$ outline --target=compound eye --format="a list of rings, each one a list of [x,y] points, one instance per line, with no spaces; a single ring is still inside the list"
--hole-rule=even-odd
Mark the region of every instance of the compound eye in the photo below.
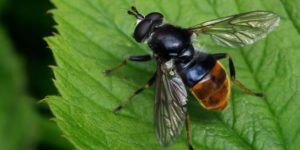
[[[152,31],[154,27],[161,25],[163,21],[163,15],[159,13],[155,12],[151,12],[153,13],[148,14],[144,19],[139,22],[135,29],[133,36],[137,42],[141,42],[149,36]]]
[[[144,18],[147,19],[148,19],[152,21],[153,22],[161,24],[163,20],[163,15],[161,13],[155,12],[153,12],[149,14]]]
[[[141,42],[150,34],[153,23],[149,20],[147,19],[142,20],[140,23],[139,23],[135,29],[133,36],[134,38],[137,42]]]

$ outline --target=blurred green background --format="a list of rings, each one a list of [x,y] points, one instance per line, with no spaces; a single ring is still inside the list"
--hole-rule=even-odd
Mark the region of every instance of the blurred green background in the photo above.
[[[46,12],[54,7],[48,0],[0,0],[0,89],[0,150],[48,150],[53,149],[58,150],[73,149],[67,141],[61,136],[61,132],[51,120],[52,116],[46,104],[38,104],[38,101],[42,99],[48,94],[55,95],[57,92],[51,80],[53,76],[51,70],[48,66],[54,64],[54,61],[51,52],[47,47],[47,45],[43,38],[50,35],[54,30],[54,22],[50,15]]]

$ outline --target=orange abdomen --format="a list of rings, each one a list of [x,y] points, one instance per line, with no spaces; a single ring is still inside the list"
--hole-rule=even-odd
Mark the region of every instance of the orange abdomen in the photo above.
[[[191,88],[191,90],[193,94],[197,99],[202,106],[207,109],[218,110],[223,110],[227,105],[228,101],[227,101],[230,91],[229,81],[225,71],[222,66],[218,61],[216,64],[208,74],[201,80]]]

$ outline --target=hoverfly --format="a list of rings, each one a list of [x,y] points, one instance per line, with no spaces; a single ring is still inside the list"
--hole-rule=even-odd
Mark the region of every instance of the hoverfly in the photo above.
[[[166,147],[172,143],[179,134],[184,124],[186,125],[187,141],[189,149],[193,149],[190,137],[189,124],[189,115],[187,111],[187,95],[186,86],[199,102],[202,107],[211,110],[222,110],[227,106],[230,89],[230,80],[242,90],[248,94],[262,98],[263,94],[254,92],[246,87],[235,78],[235,70],[232,58],[226,53],[209,54],[200,51],[196,51],[192,43],[192,35],[205,34],[210,36],[213,41],[220,45],[235,48],[251,44],[264,37],[279,24],[280,19],[275,13],[267,11],[255,11],[242,13],[213,20],[209,21],[187,28],[180,27],[170,24],[164,23],[164,18],[162,14],[158,12],[152,12],[145,16],[139,13],[135,7],[131,7],[127,14],[133,15],[138,20],[133,34],[133,38],[140,43],[146,42],[154,54],[152,55],[130,56],[117,66],[111,69],[103,71],[106,75],[110,74],[128,63],[126,61],[134,61],[139,62],[148,61],[154,58],[157,63],[157,70],[143,87],[137,90],[125,101],[120,104],[113,112],[118,112],[123,108],[131,101],[133,97],[140,93],[145,89],[156,83],[156,90],[154,110],[154,118],[155,130],[158,141],[161,145]],[[227,58],[229,62],[229,77],[226,73],[219,60]]]

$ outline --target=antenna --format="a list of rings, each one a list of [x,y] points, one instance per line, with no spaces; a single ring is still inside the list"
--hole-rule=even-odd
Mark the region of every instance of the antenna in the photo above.
[[[138,12],[139,11],[135,8],[137,7],[132,6],[130,10],[129,9],[127,13],[130,15],[132,15],[136,17],[136,19],[140,20],[144,19],[144,16]]]

